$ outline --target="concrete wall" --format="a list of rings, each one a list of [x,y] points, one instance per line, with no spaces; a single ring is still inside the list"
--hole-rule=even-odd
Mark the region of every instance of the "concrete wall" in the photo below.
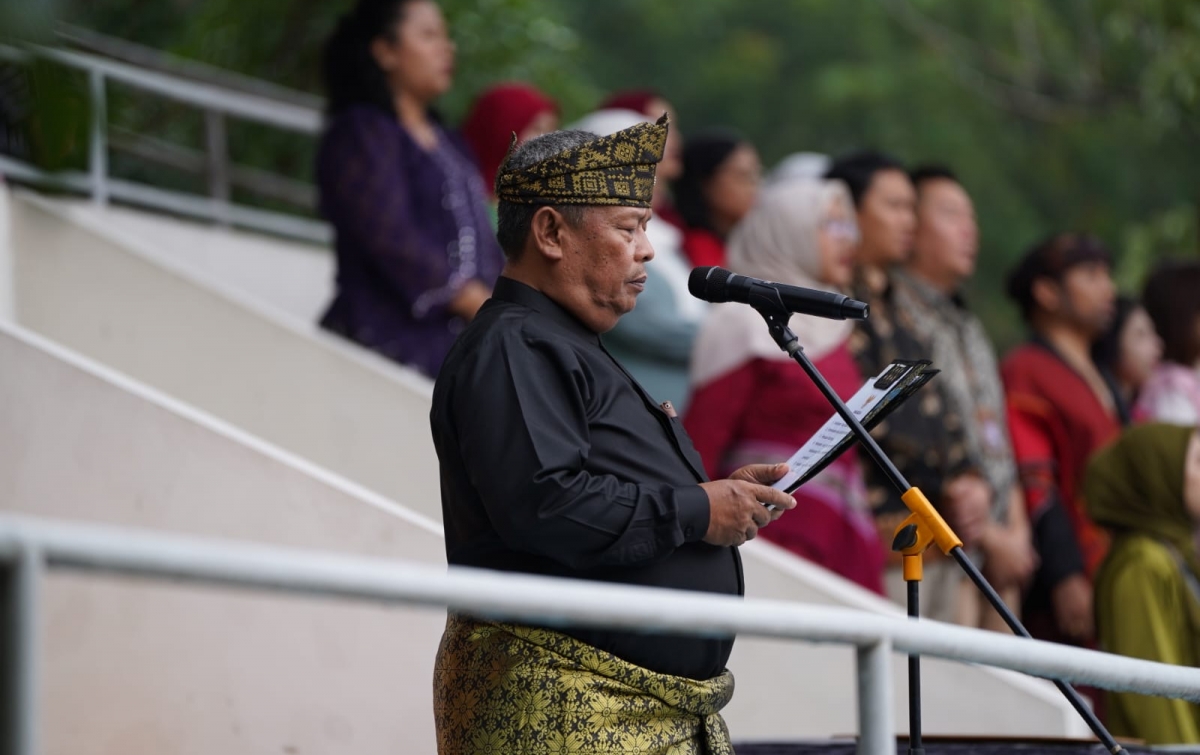
[[[11,193],[0,178],[0,321],[11,321],[14,316],[14,294],[12,241],[11,224],[10,219]]]
[[[166,241],[94,217],[90,208],[53,202],[28,193],[15,193],[11,205],[15,322],[251,433],[440,520],[440,508],[435,456],[428,430],[429,381],[295,319],[274,306],[169,264]],[[315,253],[304,249],[279,269],[279,277],[306,276],[304,259]],[[248,257],[256,251],[252,244],[241,247]],[[157,242],[160,252],[145,251]]]
[[[113,578],[70,575],[49,578],[43,624],[43,751],[51,755],[121,755],[132,753],[432,752],[432,709],[429,696],[433,657],[444,621],[442,612],[419,609],[388,609],[337,602],[263,597],[246,593]],[[40,516],[125,525],[439,563],[444,561],[440,525],[337,477],[11,327],[0,325],[0,508]]]

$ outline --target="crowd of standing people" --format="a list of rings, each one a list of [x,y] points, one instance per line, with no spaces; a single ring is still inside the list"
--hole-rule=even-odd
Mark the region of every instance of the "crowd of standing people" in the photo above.
[[[740,304],[708,305],[688,295],[687,277],[694,266],[718,265],[747,276],[846,293],[869,303],[871,318],[858,324],[795,316],[790,323],[810,357],[844,400],[897,359],[930,359],[940,375],[873,431],[882,448],[945,517],[1003,598],[1037,637],[1192,666],[1200,660],[1200,555],[1195,534],[1200,505],[1200,260],[1168,262],[1150,276],[1139,299],[1118,297],[1111,275],[1113,255],[1103,241],[1085,232],[1057,230],[1028,248],[1008,276],[1006,290],[1028,327],[1029,339],[1001,359],[963,291],[976,272],[981,247],[970,185],[944,165],[913,166],[871,149],[834,158],[799,154],[766,176],[754,145],[732,130],[679,128],[669,100],[655,91],[616,92],[566,132],[603,138],[670,114],[646,229],[654,253],[636,307],[602,337],[603,347],[655,402],[679,418],[713,480],[750,465],[782,462],[828,419],[832,411],[806,376],[780,351],[753,310]],[[321,210],[336,232],[337,294],[322,326],[434,378],[458,336],[492,294],[504,267],[505,216],[497,216],[497,177],[513,147],[564,126],[554,100],[527,84],[503,83],[480,94],[460,129],[443,122],[432,105],[452,85],[455,51],[439,8],[427,0],[362,0],[344,20],[329,44],[325,66],[330,115],[317,160]],[[904,601],[900,559],[886,547],[908,509],[871,461],[851,450],[794,493],[797,506],[760,534],[866,589]],[[1095,700],[1115,733],[1158,742],[1200,742],[1200,708],[1183,702],[1114,693]],[[956,566],[930,550],[925,571],[924,616],[1003,631],[1005,625]]]

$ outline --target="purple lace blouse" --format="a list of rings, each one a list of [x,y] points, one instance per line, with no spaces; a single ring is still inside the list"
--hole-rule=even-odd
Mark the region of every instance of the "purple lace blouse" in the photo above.
[[[322,138],[316,161],[321,214],[333,225],[338,266],[336,297],[321,321],[322,326],[434,378],[464,322],[446,308],[464,284],[475,278],[491,288],[503,267],[503,257],[491,226],[482,181],[465,147],[438,124],[439,146],[430,152],[420,147],[390,113],[366,105],[353,107],[333,117]]]

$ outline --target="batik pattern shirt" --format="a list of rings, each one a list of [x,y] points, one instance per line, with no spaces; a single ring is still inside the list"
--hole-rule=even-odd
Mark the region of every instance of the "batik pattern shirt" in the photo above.
[[[919,487],[936,506],[940,504],[942,486],[952,478],[970,470],[971,466],[962,419],[945,396],[939,375],[871,431],[872,435],[911,485]],[[895,359],[933,359],[932,346],[920,337],[910,317],[898,306],[892,281],[885,275],[861,276],[853,288],[854,297],[869,303],[870,316],[857,326],[848,343],[864,377],[876,376]],[[909,513],[896,489],[873,461],[864,460],[870,504],[885,543],[890,543],[893,530]]]
[[[961,297],[947,296],[920,279],[904,271],[895,271],[894,276],[896,305],[909,317],[918,336],[930,345],[933,364],[941,371],[937,378],[945,396],[956,414],[964,419],[964,433],[971,464],[981,470],[993,491],[992,519],[1001,522],[1006,520],[1009,503],[1016,483],[1016,470],[1006,418],[1004,391],[994,350],[980,320],[967,309]]]

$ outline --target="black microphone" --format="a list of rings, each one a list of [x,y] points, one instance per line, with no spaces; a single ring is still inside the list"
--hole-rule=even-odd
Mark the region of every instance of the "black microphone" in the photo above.
[[[837,320],[853,319],[860,320],[867,319],[869,312],[868,304],[837,293],[810,289],[752,278],[733,273],[720,267],[697,267],[691,272],[688,285],[689,291],[695,297],[708,302],[718,303],[731,301],[749,304],[757,309],[765,306],[770,308],[781,301],[786,311]]]

